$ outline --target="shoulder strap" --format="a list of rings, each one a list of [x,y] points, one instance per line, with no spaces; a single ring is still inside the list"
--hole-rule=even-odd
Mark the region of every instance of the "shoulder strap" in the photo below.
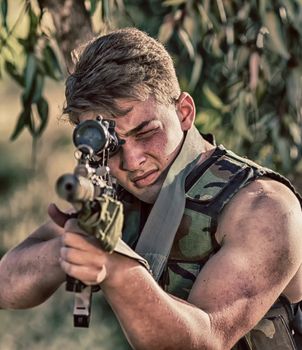
[[[230,158],[227,151],[221,146],[220,145],[208,160],[195,170],[190,179],[189,176],[186,184],[187,208],[205,213],[211,216],[218,214],[231,197],[244,185],[251,181],[259,175],[253,168],[239,160]]]
[[[265,176],[282,183],[286,186],[291,189],[298,199],[302,208],[302,198],[300,194],[293,185],[287,178],[275,171],[266,167],[258,165],[258,164],[244,157],[241,157],[229,150],[227,150],[227,153],[230,158],[235,159],[250,166],[252,168],[256,170],[258,176]]]
[[[170,168],[161,190],[146,222],[136,245],[135,251],[142,256],[149,262],[154,279],[158,281],[163,271],[169,256],[176,232],[178,228],[182,218],[185,206],[185,194],[184,185],[186,177],[197,164],[202,148],[202,142],[199,133],[195,127],[189,130],[187,134],[182,148],[178,156]]]
[[[224,207],[240,189],[248,184],[252,181],[262,176],[266,176],[283,183],[292,190],[300,201],[302,203],[301,197],[290,182],[286,178],[270,169],[262,167],[248,159],[239,156],[220,145],[209,159],[194,170],[188,177],[186,183],[186,208],[199,212],[210,217],[210,226],[207,228],[212,235],[213,244],[217,250],[219,246],[214,237],[217,227],[219,215]]]

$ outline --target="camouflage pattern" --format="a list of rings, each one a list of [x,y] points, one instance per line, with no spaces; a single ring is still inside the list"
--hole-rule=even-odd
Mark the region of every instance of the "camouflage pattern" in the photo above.
[[[83,208],[78,215],[78,223],[81,228],[90,235],[94,236],[99,242],[101,246],[105,251],[112,252],[116,246],[118,241],[120,238],[124,220],[123,207],[121,202],[105,194],[101,195],[103,196],[98,197],[92,202],[86,202],[83,204]],[[93,209],[97,202],[99,210],[95,211]]]
[[[278,302],[277,302],[250,332],[234,346],[232,350],[299,350],[293,338],[292,332],[289,327],[291,321],[285,307]]]
[[[199,212],[186,208],[180,225],[176,235],[166,269],[161,281],[162,286],[167,292],[184,299],[187,298],[197,276],[206,262],[217,249],[214,243],[214,231],[211,222],[213,213],[218,216],[222,209],[239,190],[255,179],[261,176],[267,176],[282,182],[294,190],[291,184],[280,175],[262,167],[249,160],[239,157],[232,152],[228,152],[220,158],[205,170],[203,174],[186,193],[188,207],[191,200],[199,205]],[[272,312],[260,321],[258,325],[241,340],[232,350],[274,350],[291,350],[296,349],[288,326],[289,322],[284,308],[280,308]],[[228,191],[229,183],[237,182],[235,187]],[[218,205],[215,211],[215,203],[217,199]],[[245,174],[242,178],[240,174]]]
[[[203,265],[216,250],[213,241],[214,238],[211,229],[212,215],[208,210],[214,202],[226,189],[230,181],[244,170],[249,167],[235,159],[231,159],[226,155],[222,155],[218,160],[205,170],[203,174],[186,193],[186,197],[187,205],[179,228],[176,234],[165,273],[161,280],[161,284],[166,291],[181,298],[186,299],[195,280]],[[243,182],[239,183],[236,189],[223,198],[221,206],[224,206],[239,189],[256,177],[252,171]],[[190,201],[199,204],[199,211],[188,208]]]
[[[187,193],[187,197],[198,199],[203,201],[207,201],[212,200],[218,195],[240,170],[246,168],[246,165],[234,159],[229,158],[227,155],[223,155],[213,164],[207,169],[199,180],[191,187]]]
[[[269,169],[264,168],[249,160],[238,156],[232,152],[225,150],[221,145],[216,148],[216,159],[206,165],[199,173],[203,173],[186,192],[186,207],[181,222],[177,231],[165,270],[160,280],[160,284],[166,292],[186,300],[197,276],[208,259],[220,248],[214,237],[216,226],[217,218],[223,208],[240,189],[261,176],[265,176],[281,182],[293,190],[301,202],[301,198],[287,179]],[[265,318],[235,346],[232,350],[257,350],[276,349],[289,350],[296,349],[291,338],[287,325],[287,321],[284,315],[278,315],[271,317]],[[139,216],[137,212],[139,208],[136,203],[129,212],[136,221],[132,228],[126,227],[123,236],[128,243],[137,241],[139,235],[138,224]]]

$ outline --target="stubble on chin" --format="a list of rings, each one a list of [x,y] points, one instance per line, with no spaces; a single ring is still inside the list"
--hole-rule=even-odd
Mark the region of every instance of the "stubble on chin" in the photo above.
[[[159,178],[156,181],[156,182],[149,186],[147,186],[141,189],[138,189],[134,190],[132,194],[136,197],[143,202],[150,204],[154,204],[155,203],[164,183],[167,174],[166,172],[162,174],[161,174]]]

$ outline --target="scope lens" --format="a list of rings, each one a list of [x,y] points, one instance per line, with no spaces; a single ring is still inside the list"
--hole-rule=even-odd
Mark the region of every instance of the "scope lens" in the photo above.
[[[76,147],[78,147],[81,145],[86,145],[90,146],[93,150],[95,154],[101,151],[106,147],[107,139],[105,131],[103,126],[98,122],[94,120],[86,120],[88,121],[81,122],[75,129],[73,133],[73,141]]]

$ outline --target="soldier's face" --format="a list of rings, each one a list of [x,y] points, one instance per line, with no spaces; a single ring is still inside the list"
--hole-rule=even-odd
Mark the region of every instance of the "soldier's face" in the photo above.
[[[191,127],[192,122],[188,123],[188,119],[182,115],[188,111],[179,106],[179,102],[175,105],[169,107],[157,104],[151,97],[146,101],[119,101],[119,106],[126,109],[132,109],[124,116],[114,118],[116,125],[115,130],[121,140],[122,138],[125,142],[117,153],[109,159],[109,165],[112,174],[117,180],[119,184],[136,197],[145,202],[149,203],[153,203],[156,199],[164,181],[168,170],[173,161],[176,157],[181,147],[184,136],[184,131]],[[91,115],[87,114],[80,117],[80,121],[94,117]]]

